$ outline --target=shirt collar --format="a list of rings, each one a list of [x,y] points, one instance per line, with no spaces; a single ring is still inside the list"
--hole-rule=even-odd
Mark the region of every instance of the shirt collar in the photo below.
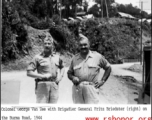
[[[44,51],[40,54],[44,57],[45,57],[45,55]],[[53,57],[54,55],[54,53],[53,53],[49,56]]]
[[[93,54],[91,50],[89,50],[89,52],[86,58],[86,59],[94,57],[93,56]],[[80,59],[82,59],[81,54],[79,54],[77,60]]]
[[[93,55],[92,51],[89,50],[88,58],[89,57],[91,57],[92,59]]]

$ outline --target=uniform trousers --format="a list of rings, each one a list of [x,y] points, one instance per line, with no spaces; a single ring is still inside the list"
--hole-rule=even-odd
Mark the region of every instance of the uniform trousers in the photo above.
[[[73,94],[72,92],[73,102],[76,104],[98,104],[99,102],[99,89],[95,88],[93,83],[92,82],[88,82],[84,81],[85,82],[81,82],[79,85],[75,86],[77,85],[73,85],[72,90]]]
[[[37,91],[35,91],[36,95],[36,102],[39,103],[57,103],[59,95],[59,87],[55,82],[47,81],[41,81],[39,82],[38,82],[35,90]]]

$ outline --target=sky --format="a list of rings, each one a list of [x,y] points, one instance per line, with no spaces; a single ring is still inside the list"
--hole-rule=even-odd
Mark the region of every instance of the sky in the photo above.
[[[130,4],[130,3],[134,6],[138,6],[136,7],[141,8],[141,6],[140,2],[142,1],[143,3],[143,10],[149,13],[151,13],[151,0],[115,0],[115,2],[119,3],[120,4]]]
[[[138,6],[136,7],[141,8],[141,6],[140,2],[143,1],[143,10],[147,12],[147,13],[151,13],[151,0],[115,0],[116,3],[123,4],[130,4],[130,3],[134,6]],[[89,7],[90,7],[95,3],[93,1],[95,0],[87,0],[89,3]]]

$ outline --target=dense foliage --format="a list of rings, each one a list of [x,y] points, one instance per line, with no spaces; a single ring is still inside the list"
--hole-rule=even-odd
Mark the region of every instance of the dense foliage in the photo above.
[[[78,48],[77,44],[77,40],[76,40],[77,38],[75,34],[71,31],[70,30],[66,24],[61,24],[63,25],[59,25],[52,27],[51,27],[49,31],[54,39],[55,39],[55,43],[56,51],[58,51],[62,52],[64,50],[69,51],[69,52],[74,54],[75,53],[77,52],[77,48]]]
[[[20,19],[18,12],[12,5],[13,4],[3,4],[2,15],[2,47],[2,61],[7,61],[11,59],[15,59],[19,57],[22,54],[26,54],[28,53],[28,49],[31,47],[29,41],[27,41],[27,33]]]
[[[97,51],[102,54],[112,63],[118,62],[117,61],[117,59],[124,58],[131,58],[129,59],[139,58],[139,44],[140,32],[138,27],[138,23],[131,21],[123,22],[125,23],[111,24],[107,23],[103,25],[104,24],[98,24],[96,21],[92,20],[88,20],[84,23],[85,29],[83,30],[83,34],[84,34],[89,38],[91,45],[91,49]]]
[[[139,46],[138,48],[140,34],[139,31],[139,26],[137,22],[133,21],[125,20],[127,21],[122,22],[123,20],[116,22],[118,24],[109,23],[109,20],[105,19],[100,20],[91,19],[83,20],[80,24],[79,22],[71,21],[64,22],[60,19],[60,15],[59,10],[57,6],[56,0],[17,0],[13,0],[13,2],[6,2],[3,0],[2,3],[3,4],[2,13],[2,62],[7,61],[21,57],[28,54],[29,51],[32,47],[31,41],[28,38],[27,32],[24,25],[31,26],[34,28],[43,30],[44,29],[49,29],[49,31],[55,40],[56,50],[59,51],[66,50],[74,54],[78,51],[77,41],[78,33],[78,28],[79,24],[81,25],[83,32],[89,39],[91,43],[91,49],[99,52],[105,56],[111,63],[115,63],[117,58],[121,57],[126,58],[139,58]],[[65,6],[66,13],[70,12],[72,14],[64,14],[64,10],[62,11],[63,16],[65,15],[65,17],[74,16],[77,9],[75,7],[82,4],[82,0],[76,1],[74,0],[70,2],[69,0],[63,0],[61,4]],[[150,31],[151,28],[149,24],[143,22],[143,27],[146,31]],[[112,0],[107,1],[107,5],[110,6]],[[71,10],[70,6],[73,6]],[[113,13],[109,12],[109,15]]]

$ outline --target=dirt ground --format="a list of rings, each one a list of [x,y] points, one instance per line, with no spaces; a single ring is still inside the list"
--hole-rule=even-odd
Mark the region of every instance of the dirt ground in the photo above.
[[[134,63],[123,63],[125,64],[113,65],[112,66],[112,71],[111,75],[108,80],[100,89],[100,104],[137,104],[138,98],[139,84],[141,83],[142,79],[142,74],[140,73],[130,71],[125,69],[134,64]],[[26,71],[15,71],[13,72],[1,72],[1,103],[4,104],[22,104],[26,103],[30,104],[35,103],[35,90],[34,92],[35,87],[35,83],[34,79],[26,76]],[[66,71],[63,80],[60,83],[59,90],[59,92],[60,90],[58,103],[61,104],[72,104],[72,83],[67,77],[67,76]],[[124,75],[133,76],[138,82],[138,86],[137,83],[128,83],[125,81],[119,78],[115,77],[115,75],[117,75],[126,76]],[[102,69],[101,73],[102,75],[104,71]],[[12,84],[12,80],[13,82],[18,84]],[[135,63],[137,64],[139,64],[140,63]],[[66,70],[67,71],[68,67]]]

